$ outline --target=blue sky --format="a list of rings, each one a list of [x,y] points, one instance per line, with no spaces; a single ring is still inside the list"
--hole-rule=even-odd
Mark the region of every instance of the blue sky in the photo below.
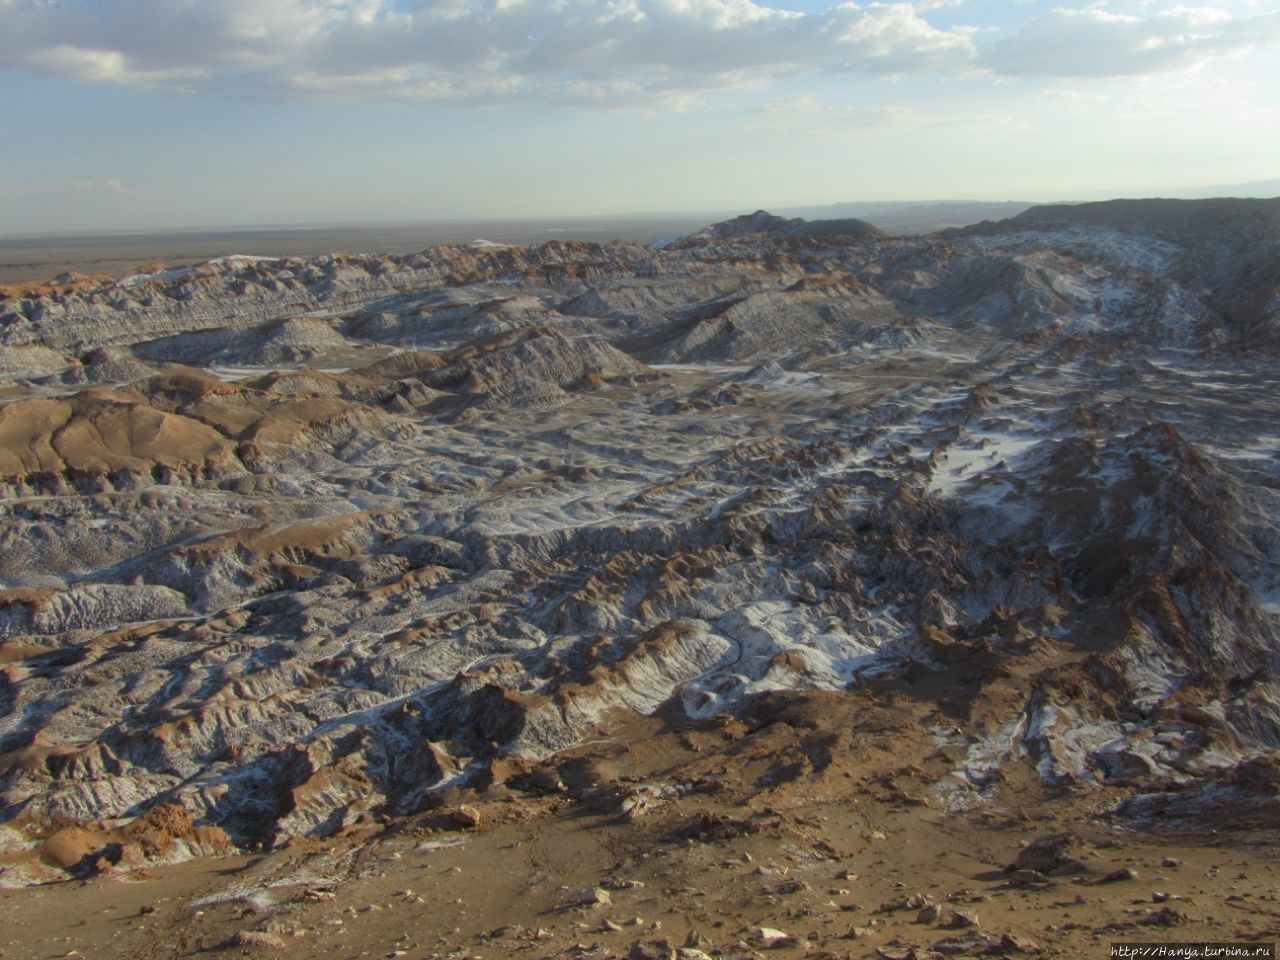
[[[648,211],[749,209],[860,200],[965,198],[1046,199],[1145,194],[1280,178],[1280,0],[1216,2],[895,0],[835,3],[806,0],[217,0],[0,0],[0,233],[364,220],[582,215]]]

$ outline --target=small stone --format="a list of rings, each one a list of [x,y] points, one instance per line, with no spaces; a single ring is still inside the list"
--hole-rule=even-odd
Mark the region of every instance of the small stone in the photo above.
[[[946,926],[951,929],[958,929],[975,928],[979,926],[979,921],[976,912],[960,910],[953,910],[948,919]]]
[[[1161,866],[1165,868],[1175,868],[1183,865],[1183,861],[1179,859],[1171,857],[1164,857],[1161,862]]]
[[[807,891],[811,889],[809,884],[803,880],[799,879],[790,879],[781,883],[775,888],[775,892],[782,894],[788,894]]]
[[[632,879],[609,878],[602,882],[602,887],[611,890],[617,891],[633,889],[640,889],[644,887],[644,882]]]
[[[243,930],[237,932],[231,939],[231,946],[237,946],[264,949],[282,950],[286,948],[286,943],[282,938],[275,934],[256,931]]]
[[[1039,952],[1040,948],[1035,942],[1011,933],[1006,932],[1001,937],[998,949],[1003,953],[1026,953]]]
[[[922,908],[918,913],[916,917],[916,922],[922,924],[931,924],[935,923],[940,919],[941,913],[941,908],[935,904],[929,904]]]
[[[554,768],[540,768],[530,773],[527,778],[528,784],[539,792],[560,794],[566,791],[566,786]]]
[[[612,905],[612,901],[611,896],[608,891],[601,888],[592,888],[583,892],[579,901],[580,905],[598,906],[608,906]]]
[[[656,940],[638,941],[632,942],[628,955],[628,960],[676,960],[677,956],[676,950],[668,940]]]
[[[450,821],[453,825],[465,829],[475,829],[480,825],[481,819],[479,811],[468,805],[463,805],[452,811],[449,816]]]
[[[1044,874],[1037,870],[1027,869],[1020,869],[1013,871],[1008,882],[1012,886],[1025,886],[1035,884],[1047,883],[1048,879]]]
[[[764,927],[759,927],[752,933],[752,939],[767,949],[791,944],[793,939],[790,935],[776,928]]]
[[[650,812],[652,808],[652,803],[648,797],[639,793],[633,793],[623,798],[619,807],[621,814],[629,820],[636,820]]]
[[[1059,873],[1082,868],[1075,854],[1082,848],[1079,839],[1071,832],[1062,832],[1037,838],[1022,848],[1013,862],[1004,869],[1010,873],[1023,869],[1035,870],[1044,873]]]
[[[912,895],[899,897],[881,904],[876,912],[881,913],[887,913],[905,910],[919,910],[933,902],[927,896],[918,893]]]
[[[1101,883],[1110,883],[1137,879],[1138,873],[1130,867],[1123,867],[1109,873],[1100,880]]]

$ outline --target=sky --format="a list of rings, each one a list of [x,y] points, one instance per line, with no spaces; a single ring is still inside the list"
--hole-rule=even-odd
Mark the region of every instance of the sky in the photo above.
[[[1157,195],[1200,185],[1232,185],[1280,178],[1280,0],[1006,0],[886,0],[838,3],[810,0],[0,0],[0,234],[389,220],[508,218],[767,208],[876,200],[996,199],[1041,200]]]

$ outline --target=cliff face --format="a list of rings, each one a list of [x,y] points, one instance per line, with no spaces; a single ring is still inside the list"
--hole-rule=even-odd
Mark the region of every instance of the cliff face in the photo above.
[[[1135,817],[1210,784],[1250,789],[1234,772],[1280,749],[1280,404],[1274,374],[1279,304],[1273,206],[1047,208],[943,237],[901,240],[851,230],[714,229],[659,251],[632,244],[440,247],[410,257],[242,258],[100,284],[60,298],[0,302],[0,374],[9,380],[0,420],[0,816],[14,851],[32,825],[135,817],[168,801],[244,843],[336,831],[365,814],[418,811],[441,786],[502,777],[501,770],[607,735],[624,715],[674,709],[696,718],[754,710],[789,691],[851,692],[945,676],[965,685],[926,734],[957,749],[937,801],[958,808],[984,801],[1015,768],[1071,790],[1099,790]]]

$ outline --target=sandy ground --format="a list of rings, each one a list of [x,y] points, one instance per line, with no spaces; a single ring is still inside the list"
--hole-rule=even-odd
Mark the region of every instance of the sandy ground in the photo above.
[[[1141,831],[1096,816],[1113,798],[1092,790],[1048,789],[1031,775],[1008,777],[992,797],[963,810],[949,810],[936,789],[954,758],[919,729],[930,708],[924,699],[878,705],[861,696],[792,697],[763,714],[696,725],[640,718],[619,725],[615,739],[574,750],[505,785],[444,795],[441,807],[409,818],[362,824],[331,840],[301,840],[267,853],[207,860],[0,893],[0,957],[146,958],[271,955],[290,958],[433,957],[657,957],[702,960],[691,948],[713,957],[908,957],[1012,955],[1106,957],[1109,943],[1247,940],[1268,944],[1280,937],[1280,831],[1265,822],[1241,826],[1224,813],[1178,831]],[[1039,877],[1007,872],[1028,842],[1066,830],[1077,862]],[[625,816],[626,800],[643,793],[651,803],[644,816]]]

